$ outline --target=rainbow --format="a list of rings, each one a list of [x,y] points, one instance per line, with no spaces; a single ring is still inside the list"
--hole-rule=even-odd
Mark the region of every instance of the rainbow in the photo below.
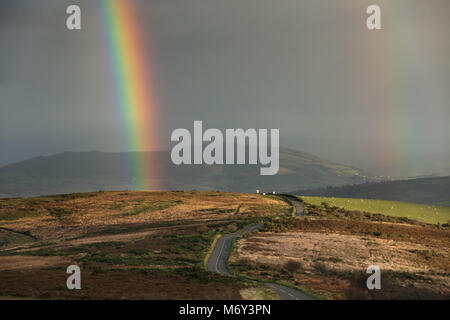
[[[132,155],[129,161],[129,165],[132,187],[139,190],[157,188],[156,182],[157,170],[153,161],[142,151],[148,151],[157,148],[157,136],[158,130],[157,126],[158,111],[152,83],[150,59],[142,32],[144,28],[139,25],[140,20],[135,0],[99,0],[104,32],[106,34],[110,69],[115,91],[115,101],[127,149]]]
[[[351,50],[360,50],[356,56],[367,58],[355,61],[361,65],[354,74],[350,73],[346,74],[347,79],[354,81],[352,94],[355,100],[353,107],[359,111],[367,106],[367,100],[376,101],[377,105],[376,109],[367,109],[367,117],[371,120],[364,130],[370,142],[363,147],[369,156],[372,163],[394,177],[406,177],[416,175],[422,161],[418,156],[423,153],[423,145],[427,143],[423,138],[423,132],[430,129],[424,118],[416,115],[421,114],[415,110],[418,100],[425,109],[429,101],[427,101],[429,94],[438,90],[446,80],[438,75],[445,74],[438,72],[430,66],[436,53],[434,49],[439,35],[432,37],[428,34],[430,29],[419,29],[420,24],[416,24],[412,18],[420,15],[421,5],[410,6],[407,2],[397,1],[390,1],[381,6],[382,30],[372,31],[365,30],[365,22],[363,18],[361,28],[366,32],[359,32],[360,38],[355,37]],[[446,30],[446,20],[441,9],[437,8],[430,8],[426,15],[439,17],[434,23],[434,29],[439,30]],[[365,3],[349,7],[339,6],[343,16],[349,9],[356,18],[366,7]],[[370,83],[372,88],[368,90],[366,83]],[[438,125],[445,126],[444,122]]]

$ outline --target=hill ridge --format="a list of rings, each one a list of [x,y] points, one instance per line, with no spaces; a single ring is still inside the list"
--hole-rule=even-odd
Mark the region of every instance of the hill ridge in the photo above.
[[[280,172],[274,176],[260,176],[259,171],[260,165],[185,165],[177,166],[171,163],[169,151],[162,151],[142,152],[144,157],[153,162],[152,166],[157,175],[147,177],[150,185],[155,185],[162,190],[186,190],[190,189],[247,192],[253,192],[257,190],[284,192],[296,189],[314,188],[331,185],[343,185],[363,182],[374,179],[371,175],[359,169],[329,161],[304,152],[291,149],[280,148]],[[130,152],[118,152],[86,151],[76,152],[67,151],[47,156],[39,156],[0,167],[0,196],[6,197],[17,196],[30,196],[60,193],[85,192],[103,190],[110,190],[133,189],[133,181],[127,168],[130,157]]]

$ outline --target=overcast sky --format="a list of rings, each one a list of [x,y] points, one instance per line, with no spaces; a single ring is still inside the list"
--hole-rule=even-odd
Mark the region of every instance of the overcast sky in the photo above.
[[[450,0],[370,0],[289,0],[187,0],[181,1],[143,0],[138,2],[145,36],[153,56],[153,75],[161,110],[162,145],[170,146],[169,137],[172,130],[182,127],[191,129],[194,120],[203,120],[205,127],[228,128],[280,128],[281,145],[308,152],[336,161],[368,168],[376,162],[386,166],[414,161],[424,156],[448,153],[450,143]],[[35,156],[67,151],[128,151],[120,138],[119,121],[114,108],[104,38],[96,1],[36,0],[1,0],[0,5],[0,165]],[[79,4],[82,10],[82,31],[68,31],[65,26],[66,7],[70,4]],[[378,3],[382,11],[382,30],[370,31],[365,27],[367,5]]]

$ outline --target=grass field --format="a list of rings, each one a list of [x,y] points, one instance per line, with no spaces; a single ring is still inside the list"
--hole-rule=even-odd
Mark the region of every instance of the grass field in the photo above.
[[[347,210],[353,210],[364,211],[374,213],[378,213],[390,216],[399,217],[405,217],[432,224],[440,223],[442,224],[447,223],[450,219],[450,207],[445,207],[428,205],[424,205],[393,201],[345,198],[323,197],[301,197],[305,202],[316,205],[320,205],[322,202],[326,202],[331,206],[341,207]]]

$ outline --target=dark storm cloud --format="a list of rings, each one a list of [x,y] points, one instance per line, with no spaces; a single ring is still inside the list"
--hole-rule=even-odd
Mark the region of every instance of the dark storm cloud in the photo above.
[[[365,8],[374,1],[347,0],[343,1],[251,0],[208,1],[204,0],[172,1],[140,1],[143,31],[153,56],[154,76],[163,116],[164,142],[168,146],[170,132],[175,128],[192,126],[193,120],[203,120],[207,127],[229,128],[240,127],[280,128],[282,144],[336,160],[362,166],[373,157],[372,145],[384,145],[382,130],[379,136],[367,129],[386,111],[380,105],[387,106],[396,124],[407,124],[421,119],[416,131],[408,132],[406,126],[397,128],[405,138],[396,137],[398,145],[420,139],[410,150],[418,154],[437,153],[448,150],[449,93],[447,89],[450,79],[449,2],[445,0],[421,1],[396,1],[394,6],[382,0],[383,30],[371,34],[365,28]],[[5,0],[0,2],[0,164],[38,155],[70,150],[92,150],[119,151],[127,148],[121,143],[119,125],[111,94],[103,34],[96,1],[28,1]],[[78,4],[82,7],[83,31],[68,32],[65,28],[65,8],[70,4]],[[402,54],[409,58],[402,73],[417,81],[406,81],[397,88],[382,88],[387,76],[394,76],[393,68],[402,68]],[[413,43],[415,35],[419,35],[417,48],[395,46],[399,43]],[[394,101],[395,96],[406,96],[408,92],[418,93],[408,101]],[[433,85],[428,86],[422,77],[430,77]]]

